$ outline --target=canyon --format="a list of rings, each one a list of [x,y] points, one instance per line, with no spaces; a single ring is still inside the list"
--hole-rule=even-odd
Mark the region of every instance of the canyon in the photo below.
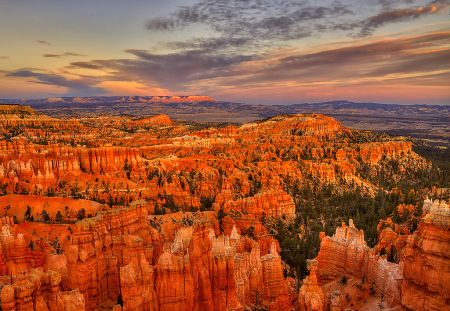
[[[433,163],[413,152],[411,140],[385,136],[381,139],[347,128],[331,117],[318,114],[281,115],[240,125],[221,124],[215,127],[177,121],[164,114],[153,116],[86,116],[58,119],[35,112],[30,106],[9,104],[1,106],[0,175],[0,211],[2,231],[0,237],[0,281],[2,310],[205,310],[346,310],[373,310],[449,310],[450,210],[446,199],[436,200],[438,193],[446,198],[448,191],[443,188],[410,189],[406,194],[394,187],[433,171]],[[194,104],[213,99],[200,97],[131,97],[126,102],[176,104],[188,101]],[[341,206],[333,197],[357,194],[366,199],[381,197],[380,206]],[[359,211],[368,210],[372,230],[366,236]],[[300,265],[289,263],[289,255],[305,248],[310,247],[295,259]],[[67,103],[67,98],[55,98],[44,103]],[[284,230],[284,225],[296,229],[291,242],[284,239],[295,230]],[[94,99],[78,98],[69,101],[86,104]],[[330,222],[336,227],[319,234],[316,230],[327,229]],[[322,204],[324,194],[329,192],[326,204]],[[396,206],[390,211],[385,201]],[[118,97],[118,105],[126,100]]]

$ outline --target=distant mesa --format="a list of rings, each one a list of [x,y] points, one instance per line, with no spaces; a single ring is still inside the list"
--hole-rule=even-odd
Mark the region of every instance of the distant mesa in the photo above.
[[[16,101],[12,100],[2,100],[5,102],[15,102],[35,104],[58,103],[90,103],[94,104],[107,103],[150,103],[154,102],[163,103],[184,103],[211,102],[215,102],[214,99],[206,95],[190,95],[186,96],[103,96],[81,97],[58,97],[42,99],[24,99]]]

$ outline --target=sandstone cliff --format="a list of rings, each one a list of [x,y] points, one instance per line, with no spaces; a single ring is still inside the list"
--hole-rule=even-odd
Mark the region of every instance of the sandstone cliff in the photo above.
[[[388,262],[386,258],[380,257],[374,250],[369,248],[364,240],[364,232],[355,228],[351,219],[348,228],[344,223],[341,228],[337,228],[336,233],[333,237],[324,237],[321,242],[321,247],[318,255],[316,259],[318,262],[318,274],[319,282],[323,284],[333,279],[344,276],[353,276],[366,279],[369,283],[373,283],[375,289],[378,293],[382,293],[386,296],[385,300],[392,306],[400,303],[401,296],[402,274],[403,264],[397,264]]]
[[[73,311],[85,311],[85,298],[79,293],[78,289],[64,292],[60,290],[60,286],[61,278],[59,274],[53,271],[49,271],[43,272],[42,268],[33,270],[25,277],[17,278],[13,285],[4,285],[1,291],[1,308],[6,311],[23,310],[41,310],[46,311],[50,310]]]
[[[402,297],[401,302],[404,310],[450,310],[450,208],[443,202],[435,201],[434,203],[427,199],[424,203],[424,210],[427,214],[423,219],[418,226],[418,230],[408,237],[408,243],[404,255],[404,280],[402,286]]]

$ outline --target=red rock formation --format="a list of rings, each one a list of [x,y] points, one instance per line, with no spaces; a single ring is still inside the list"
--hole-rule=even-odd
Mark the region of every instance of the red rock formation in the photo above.
[[[16,282],[12,285],[4,285],[1,291],[1,304],[2,310],[8,311],[19,310],[51,310],[74,311],[85,311],[85,301],[83,296],[79,293],[78,289],[66,292],[61,292],[59,286],[61,279],[60,275],[56,272],[50,271],[43,272],[42,268],[38,268]]]
[[[146,229],[145,217],[146,211],[145,207],[135,207],[127,210],[102,212],[98,216],[78,222],[75,233],[66,252],[68,263],[67,269],[71,288],[79,288],[86,301],[86,310],[92,310],[97,305],[108,298],[116,299],[120,289],[125,307],[129,310],[239,310],[242,306],[255,304],[255,291],[259,288],[261,298],[286,311],[292,308],[291,302],[293,297],[286,282],[283,277],[281,259],[277,252],[277,245],[273,243],[269,254],[261,257],[258,243],[251,240],[253,244],[251,252],[245,252],[243,245],[247,240],[241,238],[234,228],[229,236],[216,237],[209,220],[194,220],[194,227],[184,227],[177,230],[169,227],[161,231],[167,235],[173,230],[173,243],[164,242],[164,238],[156,232]],[[251,287],[243,285],[255,281],[248,275],[247,271],[254,271],[257,282]],[[242,254],[236,253],[237,249],[244,250]]]
[[[120,285],[122,296],[126,310],[145,311],[150,311],[165,310],[158,308],[158,303],[155,288],[153,274],[153,268],[147,261],[141,252],[140,258],[134,257],[128,265],[120,268]],[[169,286],[168,288],[173,288],[173,286]]]
[[[316,272],[318,268],[318,264],[317,260],[313,259],[311,260],[307,260],[307,268],[310,272],[310,275],[305,278],[300,289],[298,299],[300,303],[300,310],[311,311],[323,311],[324,296],[321,289],[318,285]]]
[[[115,300],[121,292],[127,310],[239,310],[261,304],[272,310],[291,310],[294,298],[292,282],[284,280],[282,262],[278,253],[279,246],[262,224],[271,217],[291,218],[295,212],[295,204],[289,193],[293,188],[297,193],[313,179],[321,184],[339,183],[339,188],[348,192],[353,181],[364,188],[376,189],[356,171],[369,162],[371,172],[385,170],[387,161],[381,161],[383,155],[400,163],[400,176],[410,172],[404,169],[428,165],[411,151],[409,143],[395,142],[356,144],[353,139],[353,133],[331,118],[320,115],[281,116],[236,127],[200,129],[195,126],[178,127],[164,115],[141,119],[124,116],[93,118],[85,117],[68,122],[39,116],[26,120],[26,124],[46,124],[53,127],[28,128],[11,113],[5,119],[21,126],[22,133],[12,141],[0,140],[0,192],[0,214],[5,215],[1,225],[14,225],[10,218],[14,215],[22,222],[28,204],[32,218],[39,220],[44,210],[55,220],[57,211],[63,213],[63,224],[39,224],[27,221],[14,227],[14,237],[5,233],[1,237],[0,272],[7,274],[13,272],[19,282],[19,272],[40,265],[61,274],[60,288],[78,288],[85,300],[85,310],[92,311],[107,300]],[[404,265],[389,263],[377,254],[380,249],[394,247],[396,259],[400,260],[406,244],[407,229],[393,224],[391,229],[380,230],[380,244],[371,251],[365,243],[363,234],[352,226],[339,228],[332,239],[321,235],[322,247],[318,257],[320,282],[345,274],[364,278],[373,283],[378,294],[383,292],[391,305],[400,301],[401,269]],[[127,97],[116,100],[145,106],[145,102],[166,102],[212,100],[204,97]],[[91,216],[68,229],[68,221],[74,221],[81,207]],[[51,240],[57,235],[65,254],[55,255]],[[429,202],[424,207],[425,212],[437,212],[443,207]],[[25,239],[34,243],[42,252],[29,252]],[[221,221],[220,231],[216,211],[221,209],[229,215]],[[304,285],[316,286],[313,272]],[[329,307],[337,307],[337,298],[329,296]],[[127,204],[131,207],[122,210],[110,207]],[[78,102],[90,102],[93,98],[74,98]],[[210,209],[213,200],[212,212],[191,212]],[[169,215],[147,215],[164,211]],[[35,113],[25,107],[22,113]],[[4,133],[12,134],[7,127],[3,127]],[[67,100],[49,98],[50,102]],[[57,126],[70,127],[60,131]],[[38,299],[36,304],[46,310]],[[321,305],[308,303],[310,308]],[[175,212],[180,209],[191,213]],[[42,232],[30,234],[35,229]],[[133,131],[123,130],[132,127]]]
[[[396,207],[400,216],[403,216],[403,212],[406,210],[408,210],[409,213],[410,211],[410,213],[414,211],[415,207],[411,204],[407,205],[406,204],[402,204]]]
[[[218,210],[223,207],[224,212],[227,213],[232,210],[240,211],[244,211],[249,215],[257,219],[261,217],[263,213],[267,216],[276,217],[280,217],[284,215],[291,216],[295,214],[295,205],[291,197],[286,192],[282,191],[270,191],[256,194],[254,197],[245,198],[235,201],[231,200],[229,195],[227,199],[227,193],[224,191],[216,197],[216,201],[213,209]]]
[[[332,238],[326,237],[322,239],[320,251],[316,258],[318,262],[318,274],[319,282],[323,284],[327,281],[346,275],[350,275],[360,278],[365,278],[369,283],[373,282],[375,290],[379,293],[385,293],[385,299],[391,307],[400,302],[402,275],[403,264],[398,264],[387,262],[386,258],[381,257],[375,253],[375,249],[369,249],[364,239],[364,232],[355,228],[351,219],[348,228],[344,223],[341,228],[337,228],[336,233]]]
[[[419,311],[424,310],[450,310],[450,242],[450,210],[446,204],[437,202],[434,206],[431,202],[427,201],[424,204],[424,210],[431,211],[422,220],[418,226],[418,230],[413,233],[408,239],[408,244],[404,253],[404,267],[401,304],[404,310],[415,310]]]
[[[383,155],[389,158],[395,158],[401,155],[406,153],[411,152],[411,146],[412,146],[410,142],[385,142],[381,143],[362,144],[360,148],[360,155],[364,161],[373,164],[377,164]]]
[[[3,225],[0,237],[0,275],[18,275],[20,271],[26,270],[37,267],[42,266],[44,262],[44,253],[31,251],[28,247],[23,234],[18,234],[15,239],[11,234],[9,225]]]
[[[190,102],[194,103],[197,102],[206,101],[210,101],[214,102],[215,100],[212,98],[206,95],[198,95],[200,96],[194,95],[190,95],[192,96],[154,96],[150,99],[147,101],[152,102],[172,103],[176,103],[183,102],[183,103]]]
[[[68,128],[81,126],[79,122],[74,120],[61,120],[49,117],[35,112],[34,109],[29,106],[23,105],[12,105],[0,104],[0,128],[7,128],[13,126],[41,126],[63,128]]]
[[[401,257],[400,256],[407,244],[408,235],[404,234],[405,235],[399,235],[389,227],[382,230],[379,235],[379,241],[375,249],[376,252],[380,252],[383,248],[388,253],[392,255],[391,252],[394,252],[393,256],[397,259]]]
[[[159,115],[158,115],[142,119],[134,121],[130,121],[128,122],[129,124],[138,125],[153,125],[166,126],[170,126],[175,124],[175,122],[170,119],[166,114],[161,114]]]
[[[76,216],[81,207],[85,209],[86,213],[91,214],[95,214],[103,209],[105,205],[89,200],[77,200],[65,197],[46,197],[31,195],[6,195],[4,196],[0,196],[0,212],[16,216],[19,221],[24,221],[28,207],[30,207],[30,214],[36,221],[40,220],[43,210],[46,210],[49,216],[54,219],[58,211],[64,214],[69,213],[70,216]],[[7,205],[11,206],[11,210],[5,211],[4,209]]]
[[[119,293],[119,268],[129,264],[134,257],[139,258],[152,255],[153,251],[144,249],[144,240],[134,234],[146,227],[145,218],[147,212],[145,207],[134,207],[123,211],[115,210],[104,212],[95,217],[78,222],[73,236],[70,241],[71,245],[65,251],[68,261],[67,266],[70,288],[79,288],[86,301],[86,310],[91,310],[97,305],[108,298],[116,299]],[[151,239],[146,231],[141,231],[147,245]]]
[[[320,163],[310,162],[308,163],[307,164],[307,169],[309,173],[329,183],[335,181],[335,170],[333,166],[329,164],[325,163]]]

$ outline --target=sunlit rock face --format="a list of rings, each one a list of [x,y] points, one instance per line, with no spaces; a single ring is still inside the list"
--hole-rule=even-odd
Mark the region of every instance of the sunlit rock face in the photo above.
[[[49,126],[57,128],[67,128],[80,126],[80,123],[78,121],[70,120],[61,120],[54,118],[35,112],[34,109],[29,106],[25,105],[16,105],[0,104],[0,128],[5,128],[13,126]]]
[[[364,279],[372,284],[376,293],[383,296],[389,306],[401,305],[404,310],[450,310],[450,294],[448,290],[450,282],[450,210],[446,202],[432,201],[426,199],[424,203],[424,216],[418,226],[418,230],[406,237],[406,241],[389,227],[381,231],[379,237],[379,244],[373,249],[369,249],[364,241],[363,231],[355,229],[351,220],[348,227],[344,224],[338,229],[333,237],[322,237],[321,248],[316,260],[319,279],[322,285],[342,276]],[[379,257],[379,252],[383,245],[402,245],[398,263],[387,262],[386,256]],[[397,243],[401,237],[401,243]]]
[[[402,305],[405,310],[450,310],[450,211],[448,205],[444,202],[439,202],[437,199],[434,203],[427,199],[424,203],[424,210],[427,214],[418,226],[418,230],[408,237],[408,243],[404,255],[404,280],[402,286]]]
[[[303,280],[302,287],[300,288],[299,297],[300,306],[301,310],[310,311],[323,311],[324,297],[321,287],[318,286],[317,277],[318,261],[314,259],[312,260],[307,260],[307,268],[310,272],[310,275]]]
[[[75,311],[85,311],[85,299],[80,293],[78,289],[64,292],[60,290],[61,275],[53,271],[43,272],[42,268],[30,270],[27,276],[21,277],[18,281],[11,285],[4,285],[1,291],[1,303],[2,310],[52,310]]]
[[[361,279],[363,278],[374,285],[374,289],[378,292],[386,296],[385,300],[392,306],[399,304],[401,295],[402,273],[403,264],[390,263],[383,257],[376,253],[374,249],[370,249],[364,240],[364,232],[354,227],[352,219],[347,227],[344,223],[341,228],[337,228],[336,233],[333,237],[323,237],[321,244],[321,248],[316,259],[318,263],[317,267],[319,282],[323,284],[339,277],[346,276],[353,276]]]
[[[61,275],[50,270],[44,273],[42,268],[15,279],[14,286],[23,290],[11,297],[7,287],[4,288],[5,296],[2,300],[5,310],[13,310],[15,305],[26,303],[29,308],[47,305],[50,310],[52,302],[62,306],[60,310],[94,310],[100,304],[108,299],[115,300],[121,295],[124,309],[132,310],[239,310],[266,301],[271,310],[291,310],[294,294],[291,282],[284,279],[281,259],[278,253],[276,243],[272,242],[266,255],[261,255],[260,244],[254,240],[242,237],[237,231],[236,226],[232,228],[230,235],[215,235],[214,227],[209,219],[201,217],[195,220],[192,226],[179,228],[167,227],[161,232],[147,226],[147,210],[143,207],[132,207],[125,209],[115,209],[100,213],[94,217],[77,222],[74,226],[73,233],[68,238],[70,243],[65,250],[67,281],[66,287],[77,291],[58,292],[61,288]],[[20,234],[15,241],[8,230],[8,225],[3,225],[3,231],[0,238],[4,252],[4,258],[10,260],[8,248],[18,249],[22,246]],[[44,282],[50,282],[48,286],[37,288],[35,284],[36,275]],[[25,258],[28,251],[24,245],[24,251],[15,253],[16,257],[21,256]],[[54,293],[54,298],[49,298],[44,289]],[[20,300],[21,296],[30,297],[24,301]]]

